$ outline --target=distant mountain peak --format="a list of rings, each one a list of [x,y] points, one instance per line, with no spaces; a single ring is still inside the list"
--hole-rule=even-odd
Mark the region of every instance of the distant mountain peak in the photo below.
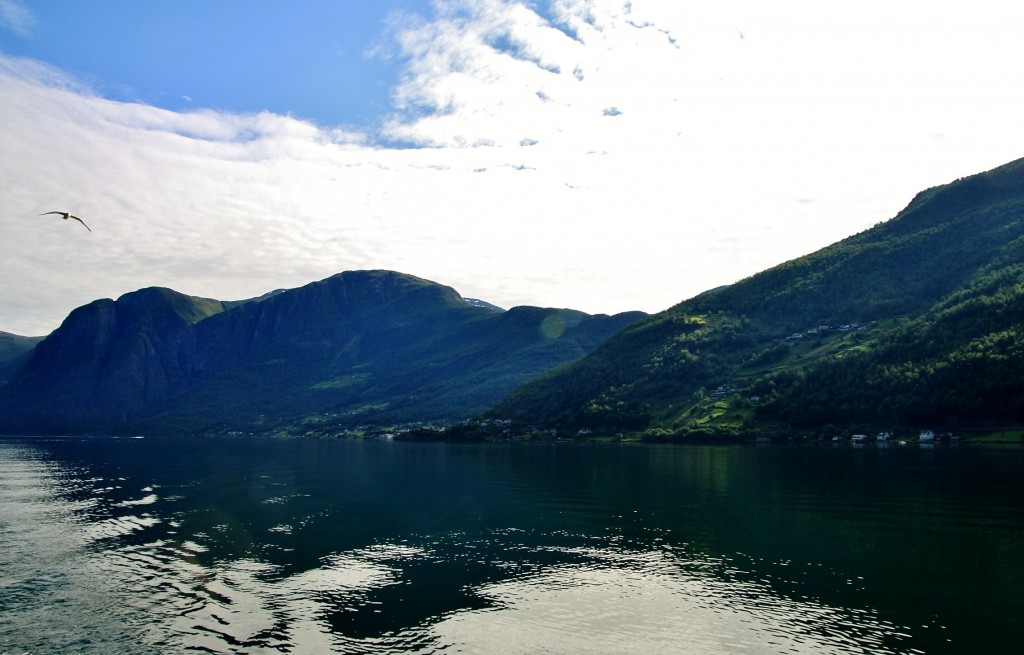
[[[473,298],[463,297],[463,299],[469,306],[484,308],[499,313],[507,310],[485,301]]]

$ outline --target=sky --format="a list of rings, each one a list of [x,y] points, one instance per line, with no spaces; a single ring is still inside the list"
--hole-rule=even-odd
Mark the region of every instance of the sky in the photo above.
[[[77,306],[155,285],[197,296],[233,301],[306,284],[346,270],[390,269],[423,277],[503,307],[527,304],[612,313],[636,309],[653,312],[815,250],[896,216],[917,192],[1024,157],[1024,50],[1020,37],[1024,6],[1019,0],[514,0],[98,1],[0,0],[0,331],[32,336],[48,334]],[[70,210],[91,228],[49,214]]]

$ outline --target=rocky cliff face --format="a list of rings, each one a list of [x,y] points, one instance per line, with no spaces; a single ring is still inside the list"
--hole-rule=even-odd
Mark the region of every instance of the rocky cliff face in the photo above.
[[[32,416],[35,422],[55,428],[79,424],[98,425],[110,422],[123,422],[159,404],[187,387],[192,376],[195,347],[193,323],[221,310],[220,302],[186,296],[168,289],[149,288],[127,294],[116,300],[99,300],[74,310],[56,331],[40,343],[22,372],[12,383],[11,391],[20,401],[19,410],[7,410],[17,416]]]

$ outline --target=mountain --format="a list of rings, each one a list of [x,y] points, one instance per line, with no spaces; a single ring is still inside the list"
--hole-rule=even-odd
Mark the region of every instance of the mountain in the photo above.
[[[25,337],[4,332],[0,332],[0,386],[2,386],[21,369],[30,357],[33,349],[44,337]]]
[[[30,432],[82,432],[266,430],[302,424],[308,431],[329,432],[357,426],[464,419],[486,410],[530,377],[587,354],[609,336],[644,315],[640,312],[592,316],[578,311],[519,307],[504,312],[487,303],[467,302],[453,289],[408,275],[385,271],[345,272],[296,289],[274,291],[254,300],[229,302],[189,296],[165,288],[146,288],[115,299],[98,300],[72,311],[60,327],[36,346],[30,358],[0,391],[0,430]]]
[[[1024,424],[1024,159],[920,193],[893,219],[833,245],[733,284],[698,296],[629,326],[582,360],[546,374],[514,392],[489,415],[549,428],[642,432],[652,438],[854,429],[936,427],[986,427]]]

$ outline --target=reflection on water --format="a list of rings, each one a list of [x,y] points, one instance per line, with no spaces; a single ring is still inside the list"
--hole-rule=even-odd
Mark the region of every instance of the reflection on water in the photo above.
[[[637,553],[602,550],[585,553],[586,563],[558,566],[534,575],[482,587],[479,591],[504,611],[464,613],[448,618],[435,627],[447,643],[458,644],[470,652],[502,652],[515,643],[514,652],[581,652],[636,653],[884,652],[886,642],[901,636],[899,627],[878,620],[871,612],[836,609],[807,600],[797,601],[776,595],[766,583],[731,581],[718,575],[720,564],[706,561],[688,561],[667,549]]]
[[[1024,554],[1024,457],[1020,451],[610,446],[560,444],[469,446],[343,442],[179,439],[114,440],[0,438],[0,653],[457,653],[902,653],[1013,652],[1024,599],[1024,580],[1018,563]]]

